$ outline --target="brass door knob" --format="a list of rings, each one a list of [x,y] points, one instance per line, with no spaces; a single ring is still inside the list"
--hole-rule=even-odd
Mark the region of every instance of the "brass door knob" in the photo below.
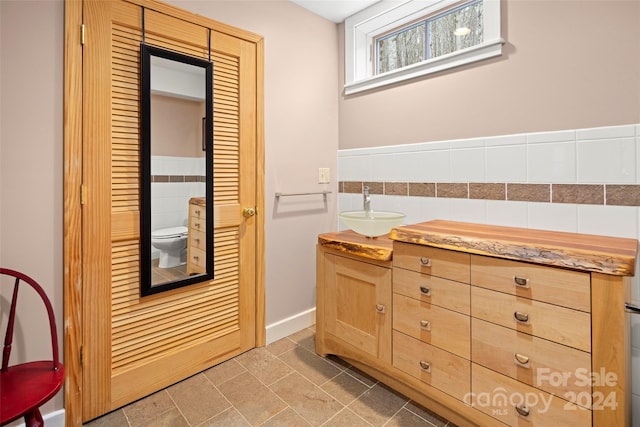
[[[251,217],[255,215],[256,213],[256,209],[253,207],[248,207],[243,209],[243,215],[246,217]]]

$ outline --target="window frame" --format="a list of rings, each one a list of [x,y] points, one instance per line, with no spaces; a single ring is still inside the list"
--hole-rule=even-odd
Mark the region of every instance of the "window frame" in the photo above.
[[[501,21],[500,0],[483,0],[483,24],[484,40],[481,44],[380,74],[374,75],[375,48],[374,40],[380,36],[427,17],[435,15],[463,3],[459,0],[407,0],[399,2],[395,0],[383,0],[358,13],[353,15],[345,20],[345,79],[344,94],[348,95],[401,82],[407,80],[501,55],[505,41],[501,36]]]

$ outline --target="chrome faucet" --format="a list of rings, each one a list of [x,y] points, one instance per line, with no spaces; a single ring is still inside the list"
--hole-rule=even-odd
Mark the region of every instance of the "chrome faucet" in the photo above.
[[[371,210],[371,199],[368,186],[363,186],[363,208],[365,212],[369,213]]]

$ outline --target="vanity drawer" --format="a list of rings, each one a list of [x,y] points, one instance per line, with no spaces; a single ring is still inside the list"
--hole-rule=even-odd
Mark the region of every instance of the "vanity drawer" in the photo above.
[[[192,217],[189,222],[189,229],[197,231],[206,232],[206,220]]]
[[[467,359],[470,359],[470,317],[466,315],[398,294],[393,294],[393,328],[412,337],[433,345]]]
[[[189,216],[192,218],[206,220],[206,207],[202,205],[191,203],[189,205]]]
[[[393,365],[400,370],[462,401],[470,390],[470,362],[436,347],[422,342],[399,332],[393,331]]]
[[[469,283],[470,277],[469,264],[470,266],[470,255],[466,253],[458,252],[419,245],[399,242],[394,242],[393,247],[393,266],[465,283]]]
[[[189,253],[189,258],[187,262],[190,266],[190,274],[197,273],[204,273],[206,270],[206,251],[195,248],[190,248]]]
[[[591,351],[591,329],[590,314],[584,312],[511,295],[482,288],[471,286],[471,316],[552,341],[589,352]]]
[[[206,250],[206,235],[204,231],[198,231],[193,229],[189,231],[189,244],[191,248],[195,248],[203,250]]]
[[[471,255],[471,284],[474,285],[536,300],[589,312],[591,303],[590,298],[590,273],[554,268],[544,267],[523,262]]]
[[[560,426],[585,427],[591,426],[592,415],[591,411],[555,396],[485,368],[473,363],[472,368],[472,390],[471,399],[475,408],[497,419],[510,426],[530,426],[534,427],[547,426],[551,427]]]
[[[590,396],[591,390],[589,373],[591,372],[591,354],[582,351],[496,325],[474,318],[472,322],[472,361],[483,366],[568,400],[579,393],[585,393]]]
[[[470,314],[470,285],[433,276],[399,268],[393,268],[393,288],[394,292],[400,294],[435,305],[453,310],[466,314]]]

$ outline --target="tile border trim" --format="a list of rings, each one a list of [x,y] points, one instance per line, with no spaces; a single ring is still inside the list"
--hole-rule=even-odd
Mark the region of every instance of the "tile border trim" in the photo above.
[[[370,194],[421,197],[516,201],[554,203],[599,205],[614,206],[640,206],[640,185],[630,184],[573,184],[509,183],[447,182],[377,182],[355,181],[339,181],[338,186],[338,192],[348,194],[361,193],[364,185],[369,186]]]
[[[194,175],[151,175],[151,182],[156,183],[183,183],[206,182],[206,176]]]

